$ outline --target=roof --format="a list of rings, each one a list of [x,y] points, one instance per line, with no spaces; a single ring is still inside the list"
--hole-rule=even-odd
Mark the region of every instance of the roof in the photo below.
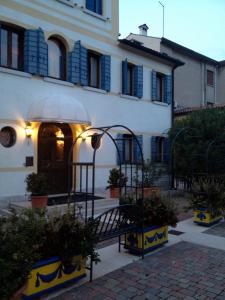
[[[214,65],[218,65],[219,63],[219,62],[206,56],[199,53],[195,51],[181,45],[163,37],[161,39],[161,43],[167,46],[180,52],[181,53],[194,57],[201,60],[202,61],[210,63]]]
[[[161,53],[157,51],[153,50],[142,45],[142,43],[138,41],[134,40],[122,39],[120,39],[118,40],[121,45],[125,45],[141,51],[145,52],[145,53],[157,58],[161,59],[167,62],[176,66],[181,66],[185,64],[185,63],[168,55],[164,53]]]
[[[225,60],[221,61],[219,63],[220,66],[225,66]]]
[[[225,108],[225,103],[221,103],[223,104],[215,104],[211,106],[197,107],[191,107],[183,108],[179,108],[174,111],[175,116],[180,116],[185,115],[192,112],[197,111],[208,109],[221,109]]]

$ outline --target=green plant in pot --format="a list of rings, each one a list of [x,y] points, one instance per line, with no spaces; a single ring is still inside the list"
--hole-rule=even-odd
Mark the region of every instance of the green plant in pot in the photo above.
[[[119,198],[120,194],[120,188],[121,188],[125,186],[127,181],[127,178],[118,168],[114,168],[109,171],[109,176],[108,181],[107,181],[109,185],[105,188],[107,189],[110,189],[110,198]]]
[[[142,240],[143,242],[144,248],[143,250],[145,253],[153,250],[161,246],[168,241],[168,225],[175,227],[178,221],[176,208],[174,204],[171,200],[159,193],[153,193],[147,198],[143,200],[143,206],[139,200],[137,204],[132,207],[124,212],[127,214],[126,218],[128,218],[132,224],[135,224],[136,228],[129,233],[125,237],[125,248],[129,249],[131,253],[140,254],[142,253]],[[134,203],[131,196],[126,197],[120,197],[120,204],[130,204]]]
[[[26,176],[26,178],[25,181],[27,185],[27,191],[31,193],[31,197],[32,207],[35,208],[41,209],[46,207],[47,205],[48,195],[47,197],[48,191],[48,183],[47,178],[44,174],[38,173],[34,173],[34,172]]]
[[[192,197],[190,198],[189,207],[194,210],[194,222],[200,225],[210,226],[214,224],[220,220],[225,209],[225,184],[224,177],[220,176],[205,176],[194,180],[192,187]]]
[[[145,198],[149,197],[152,193],[159,192],[159,187],[154,186],[155,183],[165,171],[164,169],[157,164],[153,163],[152,163],[149,159],[144,162],[143,169],[143,194],[144,198]],[[140,170],[135,172],[136,173],[133,179],[135,185],[139,187],[139,193],[141,193],[142,183],[142,174]]]

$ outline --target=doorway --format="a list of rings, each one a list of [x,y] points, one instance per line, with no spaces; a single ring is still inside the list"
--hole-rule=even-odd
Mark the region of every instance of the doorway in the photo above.
[[[41,173],[45,174],[48,180],[49,188],[49,195],[62,194],[67,192],[68,183],[71,183],[71,178],[68,178],[68,172],[69,165],[68,162],[69,152],[72,145],[73,140],[72,135],[72,131],[69,125],[64,123],[42,123],[39,129],[38,138],[38,173]]]

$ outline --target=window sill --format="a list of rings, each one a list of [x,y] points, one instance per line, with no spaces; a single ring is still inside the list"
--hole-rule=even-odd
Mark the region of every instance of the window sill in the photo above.
[[[104,90],[100,89],[88,86],[86,86],[82,87],[86,90],[98,93],[104,94],[108,93]]]
[[[141,99],[135,96],[132,96],[124,94],[120,94],[120,97],[123,98],[136,101],[140,100]]]
[[[153,103],[157,105],[164,106],[168,106],[168,104],[163,102],[152,100]]]
[[[101,15],[91,11],[85,8],[83,8],[83,12],[99,19],[103,21],[107,21],[110,19],[108,18],[107,18]]]
[[[29,73],[28,73],[21,71],[16,70],[2,67],[0,67],[0,71],[1,73],[5,73],[18,76],[23,77],[30,78],[33,76]]]
[[[62,3],[68,6],[73,7],[74,7],[74,4],[72,0],[57,0],[57,1]]]
[[[69,82],[58,79],[56,79],[49,77],[44,77],[43,79],[44,81],[49,82],[55,84],[63,85],[73,87],[74,85],[74,84]]]

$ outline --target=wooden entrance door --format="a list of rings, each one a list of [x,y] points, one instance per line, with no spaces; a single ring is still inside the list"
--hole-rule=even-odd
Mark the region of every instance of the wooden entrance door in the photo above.
[[[59,194],[67,192],[68,182],[72,178],[68,178],[68,157],[70,149],[72,145],[72,132],[68,124],[52,123],[42,123],[39,130],[38,137],[38,173],[43,173],[47,176],[49,185],[49,194]]]

